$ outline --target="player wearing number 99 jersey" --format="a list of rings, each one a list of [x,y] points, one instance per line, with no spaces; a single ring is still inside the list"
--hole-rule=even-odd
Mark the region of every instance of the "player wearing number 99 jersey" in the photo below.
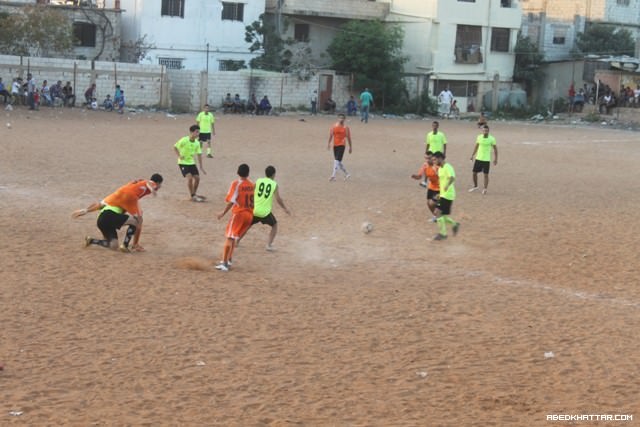
[[[225,235],[226,239],[224,243],[222,261],[215,267],[219,270],[228,271],[229,267],[229,261],[232,257],[236,242],[247,231],[251,224],[253,218],[254,196],[254,183],[249,180],[249,166],[246,164],[241,164],[238,168],[238,172],[239,179],[233,181],[230,187],[225,200],[227,203],[224,210],[218,215],[218,219],[222,219],[226,213],[231,209],[232,215],[227,225]]]
[[[288,210],[279,194],[277,182],[275,180],[276,169],[272,166],[268,166],[265,170],[266,177],[258,179],[255,184],[253,218],[252,225],[259,222],[270,226],[271,230],[266,248],[267,251],[273,251],[274,249],[272,245],[276,235],[278,227],[276,219],[272,212],[273,201],[274,197],[278,203],[289,216],[291,212]]]

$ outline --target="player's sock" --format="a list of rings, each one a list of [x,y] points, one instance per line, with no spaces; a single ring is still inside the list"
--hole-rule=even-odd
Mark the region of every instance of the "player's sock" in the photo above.
[[[446,219],[445,221],[446,216],[442,216],[437,219],[437,223],[441,235],[445,236],[447,235],[446,226]]]
[[[207,153],[209,156],[212,152],[211,147],[208,147],[207,149]]]
[[[227,239],[224,244],[223,251],[223,262],[228,262],[228,261],[231,257],[231,244],[229,241],[229,239]]]
[[[334,160],[334,165],[333,172],[332,176],[335,176],[340,166],[340,161],[336,160]]]
[[[349,175],[349,174],[344,166],[341,161],[339,163],[338,161],[339,167],[342,171],[343,171],[345,175]]]
[[[91,240],[90,244],[93,244],[98,245],[103,247],[108,248],[110,247],[110,243],[108,240],[104,240],[92,239]]]
[[[134,235],[136,231],[136,226],[130,224],[127,230],[123,243],[124,246],[128,248],[130,242]]]
[[[446,215],[447,216],[442,216],[447,224],[456,224],[456,221],[451,218],[450,216]]]

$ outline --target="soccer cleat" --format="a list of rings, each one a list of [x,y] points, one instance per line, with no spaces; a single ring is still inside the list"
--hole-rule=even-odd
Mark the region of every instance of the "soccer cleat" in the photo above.
[[[442,234],[438,234],[433,237],[434,242],[435,241],[439,241],[447,239],[447,236]]]
[[[265,249],[267,250],[265,251],[273,252],[277,250],[271,245],[267,245]]]
[[[468,192],[473,192],[479,189],[477,188],[479,187],[473,187],[469,189]]]
[[[192,195],[191,201],[196,202],[204,202],[205,200],[205,198],[201,196],[195,195],[193,197]]]
[[[91,245],[93,239],[89,236],[86,236],[84,240],[84,246],[85,248]]]
[[[229,268],[228,264],[224,262],[220,262],[215,268],[218,270],[223,271],[229,271]]]
[[[427,183],[423,181],[424,182],[420,182],[419,185],[420,186],[425,188],[427,187]]]
[[[208,153],[207,156],[209,158],[213,158],[214,156],[210,153]]]
[[[335,176],[331,176],[329,179],[330,182],[332,182],[336,180],[336,177]]]
[[[483,189],[482,192],[483,195],[486,195],[487,193],[487,189]]]
[[[344,178],[345,181],[349,180],[351,176],[350,174],[347,174]]]
[[[453,235],[456,236],[458,232],[460,227],[460,223],[456,223],[452,228]]]
[[[436,223],[438,218],[435,216],[433,216],[429,221],[433,223]]]
[[[119,247],[119,251],[125,253],[131,253],[131,251],[128,247],[123,244],[122,243]]]

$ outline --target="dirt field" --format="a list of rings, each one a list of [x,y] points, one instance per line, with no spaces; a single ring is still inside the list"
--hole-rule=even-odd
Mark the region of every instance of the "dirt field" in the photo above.
[[[208,203],[188,203],[186,183],[179,172],[172,146],[193,122],[193,116],[170,117],[162,113],[118,114],[44,108],[38,112],[1,112],[10,128],[0,121],[1,289],[0,342],[0,425],[369,426],[459,426],[636,425],[640,416],[640,309],[638,221],[640,180],[639,133],[593,127],[497,122],[490,124],[499,144],[499,164],[492,169],[488,196],[467,192],[471,179],[470,157],[478,130],[470,121],[445,121],[441,127],[449,139],[449,160],[456,169],[458,196],[451,215],[462,223],[459,235],[442,242],[430,241],[437,228],[427,220],[424,192],[410,176],[422,165],[423,141],[431,122],[375,119],[367,125],[351,119],[355,151],[344,159],[353,179],[328,183],[333,158],[325,145],[333,116],[256,117],[218,116],[214,159],[206,159],[200,193],[208,197]],[[233,270],[225,274],[212,268],[220,256],[226,219],[215,219],[239,163],[248,163],[256,180],[270,163],[276,166],[281,195],[294,213],[289,217],[276,205],[280,229],[274,253],[264,251],[269,227],[255,226],[235,253]],[[72,221],[69,213],[100,199],[132,178],[147,178],[156,171],[166,178],[157,198],[143,198],[145,225],[141,241],[148,252],[130,255],[82,246],[84,235],[98,235],[94,214]],[[549,422],[550,414],[632,414],[633,422]],[[364,220],[374,223],[374,231],[366,236],[359,228]]]

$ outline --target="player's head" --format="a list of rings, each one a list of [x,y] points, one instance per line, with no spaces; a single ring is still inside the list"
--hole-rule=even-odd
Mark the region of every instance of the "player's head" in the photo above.
[[[200,133],[199,132],[200,129],[198,125],[193,125],[189,127],[190,135],[195,137],[196,136]]]
[[[433,152],[431,152],[430,150],[426,152],[424,157],[428,164],[432,165],[434,160],[433,156]]]
[[[249,175],[250,169],[248,165],[246,164],[241,164],[238,168],[237,173],[239,176],[243,178],[247,178]]]
[[[163,181],[163,177],[159,174],[158,173],[154,173],[149,180],[151,182],[147,182],[147,188],[149,188],[154,196],[157,191],[158,190],[159,190],[161,186]]]
[[[345,114],[341,113],[339,115],[338,113],[338,118],[340,123],[343,123],[346,118]]]
[[[433,121],[432,126],[432,127],[434,130],[438,129],[439,125],[439,122],[437,121]]]
[[[276,171],[275,167],[274,167],[270,165],[265,170],[265,175],[269,178],[273,178],[275,175]]]
[[[155,173],[151,176],[150,180],[158,184],[160,184],[163,182],[163,178],[159,173]]]
[[[444,162],[445,157],[443,153],[441,152],[435,152],[432,157],[435,161],[437,165],[441,166]]]
[[[209,111],[209,104],[204,104],[204,111]]]
[[[485,125],[482,126],[482,130],[485,137],[488,136],[489,132],[489,126],[485,124]]]

